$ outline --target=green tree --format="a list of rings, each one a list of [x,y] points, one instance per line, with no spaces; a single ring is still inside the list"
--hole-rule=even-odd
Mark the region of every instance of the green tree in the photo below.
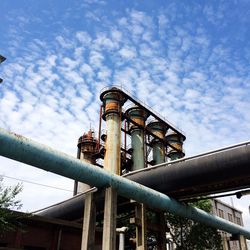
[[[12,210],[19,210],[22,206],[21,201],[17,200],[16,196],[22,191],[22,185],[18,184],[12,187],[4,187],[2,178],[1,180],[0,178],[0,233],[11,230],[15,229],[18,223],[17,219],[18,217],[16,213]]]
[[[209,227],[205,225],[198,222],[195,222],[186,218],[184,218],[168,213],[166,215],[166,222],[170,230],[171,235],[173,240],[177,247],[176,250],[222,250],[221,241],[221,237],[217,229]],[[211,200],[202,200],[187,204],[189,205],[197,207],[207,212],[211,212],[212,206]]]

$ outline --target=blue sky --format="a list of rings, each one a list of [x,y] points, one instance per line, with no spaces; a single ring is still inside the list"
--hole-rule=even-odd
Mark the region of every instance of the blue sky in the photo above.
[[[77,138],[91,125],[97,129],[99,106],[99,95],[102,88],[113,85],[122,86],[185,132],[186,136],[185,151],[188,156],[227,145],[249,140],[250,122],[249,102],[250,98],[250,1],[99,1],[95,0],[77,1],[61,1],[2,0],[0,4],[1,14],[0,35],[0,53],[8,58],[0,67],[0,76],[4,81],[0,88],[0,126],[24,135],[75,156]],[[14,162],[1,158],[0,174],[72,189],[72,182]],[[22,198],[24,202],[24,209],[36,209],[70,196],[70,193],[58,193],[48,189],[25,184]],[[31,202],[33,194],[30,190],[39,192],[42,203]],[[246,212],[249,199],[239,203],[239,208]]]

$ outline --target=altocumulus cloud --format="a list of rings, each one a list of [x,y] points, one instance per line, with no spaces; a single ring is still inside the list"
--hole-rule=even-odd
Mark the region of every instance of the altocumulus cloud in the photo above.
[[[14,131],[71,154],[75,155],[77,138],[91,126],[97,129],[99,106],[99,93],[105,86],[121,85],[134,95],[153,108],[178,127],[185,131],[187,138],[185,149],[187,156],[193,154],[249,139],[250,121],[248,106],[250,100],[249,89],[250,85],[249,68],[247,45],[242,42],[244,34],[240,32],[242,51],[236,49],[232,41],[234,34],[225,28],[233,24],[228,19],[228,6],[220,3],[218,8],[210,4],[206,5],[178,6],[178,4],[167,4],[166,8],[154,6],[153,10],[140,8],[136,4],[120,10],[112,5],[113,11],[109,12],[110,5],[106,2],[98,3],[86,0],[81,8],[69,7],[65,10],[67,14],[57,23],[50,15],[51,27],[57,27],[56,31],[47,37],[35,36],[28,40],[20,31],[20,27],[12,25],[10,35],[13,39],[9,44],[9,54],[16,56],[2,65],[2,77],[6,80],[0,91],[0,126]],[[41,17],[28,19],[23,10],[18,21],[25,32],[29,32],[29,25],[33,19],[38,23],[42,22]],[[74,27],[73,21],[85,17],[85,25]],[[23,178],[29,179],[31,174],[16,172],[16,176],[22,174]],[[43,178],[53,182],[54,178],[39,172]],[[247,20],[238,18],[239,25]],[[68,181],[68,187],[72,187],[72,182]],[[19,43],[26,45],[19,49]],[[13,163],[4,162],[14,167]],[[60,185],[60,178],[55,182]],[[13,23],[15,19],[8,19]]]

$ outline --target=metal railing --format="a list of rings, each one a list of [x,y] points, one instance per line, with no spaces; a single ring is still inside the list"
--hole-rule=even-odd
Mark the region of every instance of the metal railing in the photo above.
[[[124,88],[123,85],[113,85],[111,86],[105,87],[101,89],[101,93],[103,93],[105,91],[111,90],[113,88],[118,88],[116,89],[120,90],[142,105],[144,107],[149,110],[152,114],[154,114],[164,121],[170,125],[178,131],[185,136],[185,133],[179,128],[178,128],[170,122],[158,112],[154,110],[144,102]]]

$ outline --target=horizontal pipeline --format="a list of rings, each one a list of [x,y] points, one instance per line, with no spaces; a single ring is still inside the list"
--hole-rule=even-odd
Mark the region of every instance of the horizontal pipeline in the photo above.
[[[150,207],[159,209],[164,211],[166,210],[177,215],[194,220],[227,232],[238,235],[242,235],[249,239],[250,239],[250,231],[249,231],[242,227],[210,214],[200,209],[184,205],[169,197],[161,193],[137,183],[124,178],[92,165],[84,162],[53,149],[16,134],[0,129],[0,155],[48,171],[100,188],[111,187],[115,188],[120,195],[137,201],[138,202],[146,204]]]
[[[250,187],[250,171],[249,167],[250,161],[250,142],[245,142],[240,144],[235,145],[206,153],[200,155],[164,163],[128,173],[124,177],[163,193],[179,199],[194,197],[211,194],[248,188]]]

